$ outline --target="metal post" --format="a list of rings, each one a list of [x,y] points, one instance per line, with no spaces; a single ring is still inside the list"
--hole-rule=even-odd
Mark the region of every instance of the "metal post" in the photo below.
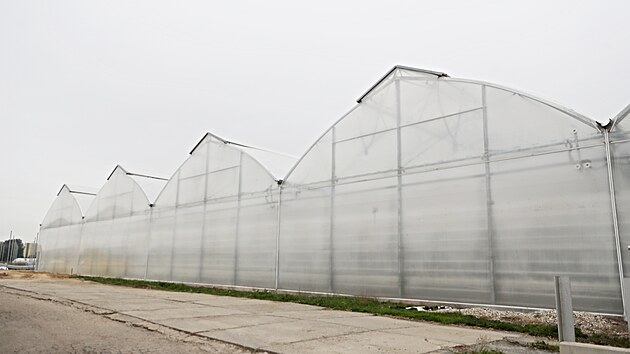
[[[204,256],[205,244],[206,224],[206,220],[208,192],[208,183],[209,165],[208,161],[210,154],[210,144],[208,141],[206,148],[205,174],[204,183],[204,197],[203,201],[202,222],[201,232],[200,253],[199,271],[198,278],[199,283],[203,283],[203,269],[205,254]]]
[[[404,290],[404,265],[403,232],[403,218],[402,185],[402,179],[403,169],[402,156],[401,113],[400,81],[397,77],[395,80],[396,98],[396,109],[397,143],[397,244],[398,266],[398,296],[403,298]]]
[[[493,229],[492,199],[491,184],[491,177],[489,155],[489,148],[488,125],[487,112],[486,85],[481,86],[482,92],[482,104],[483,124],[484,148],[483,157],[485,169],[485,180],[486,202],[486,212],[488,244],[489,264],[489,271],[490,303],[495,304],[496,302],[496,296],[494,270]]]
[[[148,228],[147,237],[145,240],[146,253],[147,253],[146,259],[144,276],[144,280],[147,280],[150,258],[151,246],[152,236],[151,232],[152,226],[153,211],[154,206],[152,204],[150,207],[149,213]]]
[[[235,230],[234,249],[233,280],[233,284],[236,285],[238,284],[237,279],[238,271],[237,273],[238,263],[238,241],[240,217],[241,200],[242,186],[242,172],[243,152],[240,152],[239,159],[238,184],[237,200],[236,221]]]
[[[624,318],[628,321],[627,305],[625,300],[624,279],[623,261],[621,251],[621,246],[616,201],[611,154],[609,132],[608,130],[604,130],[605,149],[607,166],[608,177],[611,205],[616,253],[618,265],[618,273],[619,277],[623,310]]]
[[[329,292],[333,292],[335,287],[334,282],[334,235],[335,213],[335,201],[336,179],[336,130],[334,125],[331,132],[332,134],[332,145],[331,149],[332,153],[331,160],[331,178],[330,201],[330,216],[329,223],[330,221],[329,232]]]
[[[79,242],[77,247],[77,251],[76,270],[77,268],[76,274],[81,274],[80,268],[81,260],[81,249],[83,241],[83,232],[85,221],[85,220],[82,216],[79,232]],[[37,243],[37,247],[39,251],[39,246]],[[38,234],[38,240],[39,238],[39,232]]]
[[[173,211],[173,225],[171,241],[170,267],[169,274],[169,278],[166,280],[173,280],[173,271],[175,255],[175,246],[177,227],[177,217],[179,206],[179,188],[180,180],[181,176],[180,175],[181,171],[177,173],[176,186],[176,192],[175,205]],[[207,180],[207,174],[206,177]]]
[[[281,202],[282,198],[283,182],[279,184],[278,200],[277,205],[277,221],[276,240],[276,244],[275,267],[275,290],[278,290],[279,286],[279,261],[280,241],[281,223],[280,225],[281,219]]]
[[[575,342],[575,332],[573,314],[572,299],[570,278],[566,276],[555,276],[554,279],[555,293],[558,327],[558,338],[560,342]]]

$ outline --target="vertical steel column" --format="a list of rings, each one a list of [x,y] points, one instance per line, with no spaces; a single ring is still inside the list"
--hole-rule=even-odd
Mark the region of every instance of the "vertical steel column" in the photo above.
[[[85,221],[86,220],[82,217],[79,230],[79,240],[77,250],[76,275],[77,274],[81,274],[80,268],[81,262],[81,249],[83,242],[83,230]],[[36,246],[39,248],[39,245]]]
[[[333,125],[332,132],[332,145],[331,149],[332,153],[331,162],[331,178],[330,201],[330,216],[329,223],[330,221],[329,234],[329,292],[334,292],[334,252],[333,248],[334,236],[335,210],[335,200],[336,178],[336,130]]]
[[[241,204],[242,182],[242,168],[243,154],[244,153],[240,152],[239,159],[238,184],[237,204],[236,219],[235,233],[234,246],[234,255],[233,284],[237,286],[237,282],[238,250],[238,237],[239,233],[240,213]]]
[[[403,168],[402,163],[402,155],[401,118],[401,107],[400,86],[400,82],[399,78],[395,78],[396,98],[396,115],[397,137],[397,244],[398,266],[398,282],[399,286],[398,291],[398,296],[402,297],[405,292],[404,285],[404,261],[403,228],[402,181]]]
[[[612,166],[609,131],[605,128],[603,132],[604,136],[605,148],[607,167],[609,187],[614,233],[617,260],[618,264],[618,270],[622,302],[624,318],[628,321],[627,305],[625,300],[624,279],[623,261],[621,251],[621,247],[616,200],[613,171]]]
[[[200,256],[199,260],[198,281],[203,284],[203,275],[204,253],[205,245],[206,223],[207,202],[209,165],[208,161],[210,154],[210,144],[208,141],[206,145],[205,178],[204,179],[204,192],[202,214],[202,220],[200,240]],[[240,171],[239,174],[240,177]]]
[[[278,199],[277,206],[277,219],[276,242],[275,266],[275,290],[278,290],[279,286],[279,259],[280,243],[281,223],[280,225],[281,219],[281,209],[282,203],[281,205],[283,185],[283,180],[279,185]]]
[[[172,280],[173,276],[173,270],[175,254],[175,244],[177,225],[177,212],[179,208],[179,190],[180,180],[181,176],[180,175],[181,171],[177,172],[176,187],[176,192],[175,205],[173,211],[173,225],[171,243],[170,267],[168,280]]]
[[[149,211],[148,229],[147,236],[145,240],[146,250],[147,255],[146,258],[144,277],[144,280],[147,280],[148,275],[148,271],[150,260],[151,248],[152,238],[152,234],[151,229],[152,231],[153,213],[154,207],[152,204]]]
[[[489,155],[488,121],[487,114],[486,85],[482,85],[482,98],[483,130],[484,148],[483,157],[485,169],[485,180],[486,202],[487,231],[488,241],[488,245],[490,288],[490,303],[496,303],[496,296],[494,266],[494,244],[493,240],[494,236],[493,227],[493,223],[492,204],[493,204],[491,188],[491,177]]]

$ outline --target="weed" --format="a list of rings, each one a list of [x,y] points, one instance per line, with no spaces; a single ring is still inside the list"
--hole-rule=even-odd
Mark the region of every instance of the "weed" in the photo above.
[[[560,350],[559,346],[550,344],[542,340],[540,341],[533,342],[528,344],[528,346],[534,349],[547,350],[545,351],[559,352]]]

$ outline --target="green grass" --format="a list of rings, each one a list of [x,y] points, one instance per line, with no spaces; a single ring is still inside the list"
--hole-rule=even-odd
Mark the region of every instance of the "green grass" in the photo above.
[[[534,349],[538,349],[543,350],[554,352],[559,352],[560,350],[559,346],[550,344],[544,341],[540,340],[540,341],[533,342],[528,345],[530,347]]]
[[[297,303],[318,306],[336,310],[367,313],[384,316],[393,316],[416,320],[420,320],[450,325],[459,325],[513,332],[521,333],[540,337],[557,338],[557,325],[531,324],[524,325],[508,322],[480,318],[455,312],[423,312],[406,310],[403,303],[382,302],[372,298],[341,296],[332,296],[301,294],[285,294],[272,291],[246,291],[197,286],[193,286],[177,283],[154,281],[131,280],[116,278],[107,278],[84,276],[73,276],[76,278],[105,284],[139,288],[215,295]],[[598,335],[586,335],[576,328],[576,337],[581,342],[630,348],[630,342],[627,338]]]

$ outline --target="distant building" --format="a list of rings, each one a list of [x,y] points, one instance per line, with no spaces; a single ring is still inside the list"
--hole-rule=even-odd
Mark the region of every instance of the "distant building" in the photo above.
[[[34,258],[36,257],[37,249],[37,244],[35,243],[24,243],[24,252],[23,254],[24,258]]]

